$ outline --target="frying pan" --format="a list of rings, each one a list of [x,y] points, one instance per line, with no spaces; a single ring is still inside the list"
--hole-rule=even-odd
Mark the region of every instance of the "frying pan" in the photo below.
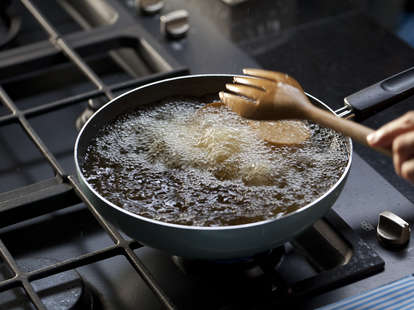
[[[216,227],[203,227],[172,224],[150,219],[130,212],[104,198],[88,183],[81,170],[87,148],[102,127],[112,121],[118,116],[132,110],[136,110],[145,105],[153,103],[170,96],[202,96],[207,94],[216,93],[223,89],[224,85],[232,82],[233,75],[194,75],[169,79],[149,84],[130,91],[110,101],[91,117],[81,130],[77,138],[74,151],[75,162],[80,185],[85,194],[103,216],[129,236],[147,246],[159,249],[171,254],[189,258],[206,259],[222,259],[248,257],[276,247],[292,239],[325,215],[335,202],[342,190],[350,169],[352,158],[352,144],[351,139],[347,139],[346,147],[349,155],[347,164],[341,176],[335,184],[319,198],[305,206],[280,218],[240,225]],[[334,113],[329,107],[315,97],[307,94],[313,104],[319,107]],[[370,105],[365,105],[364,110]]]

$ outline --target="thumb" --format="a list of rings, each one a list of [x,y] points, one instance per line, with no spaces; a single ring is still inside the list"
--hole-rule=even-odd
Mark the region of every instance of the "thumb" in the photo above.
[[[398,136],[409,131],[414,130],[414,111],[410,111],[401,117],[394,120],[388,123],[373,133],[367,136],[367,141],[369,145],[377,147],[390,147],[394,139]]]

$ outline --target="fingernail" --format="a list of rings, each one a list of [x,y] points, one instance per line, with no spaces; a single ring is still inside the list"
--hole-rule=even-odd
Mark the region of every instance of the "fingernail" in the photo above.
[[[370,134],[367,137],[367,141],[371,144],[372,144],[378,141],[380,135],[378,134],[380,133],[375,132]]]

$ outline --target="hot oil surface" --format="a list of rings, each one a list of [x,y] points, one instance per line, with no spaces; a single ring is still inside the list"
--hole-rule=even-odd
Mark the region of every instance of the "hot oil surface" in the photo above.
[[[299,146],[274,146],[262,140],[246,121],[225,107],[210,107],[199,109],[207,103],[193,98],[169,98],[137,112],[121,116],[101,130],[88,148],[82,171],[88,182],[103,196],[113,203],[142,216],[170,223],[199,226],[216,226],[244,224],[282,216],[308,204],[326,192],[342,175],[348,160],[347,139],[333,131],[307,122],[311,137]]]

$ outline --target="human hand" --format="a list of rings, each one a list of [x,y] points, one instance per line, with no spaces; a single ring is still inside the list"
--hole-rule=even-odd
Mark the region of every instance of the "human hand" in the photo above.
[[[380,147],[392,149],[394,167],[396,172],[398,175],[414,184],[414,111],[411,111],[398,118],[388,123],[367,137],[368,144],[375,147]]]

